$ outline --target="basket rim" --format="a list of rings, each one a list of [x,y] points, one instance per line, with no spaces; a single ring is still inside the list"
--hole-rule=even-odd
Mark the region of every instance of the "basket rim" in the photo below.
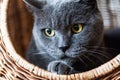
[[[84,78],[87,79],[85,78],[90,79],[96,79],[94,78],[100,77],[111,72],[117,68],[120,67],[120,54],[118,54],[115,58],[96,68],[86,72],[73,74],[69,75],[58,75],[44,70],[30,63],[23,58],[18,54],[14,48],[14,47],[10,39],[10,38],[7,28],[8,27],[7,22],[7,17],[8,5],[10,0],[3,0],[1,4],[2,4],[0,13],[1,11],[0,18],[0,34],[1,34],[0,36],[5,44],[6,48],[6,49],[15,61],[21,66],[31,72],[33,72],[33,74],[40,76],[51,78],[52,77],[48,77],[50,74],[55,80],[55,76],[56,77],[60,79],[68,79],[69,77],[72,78],[74,77],[75,78],[84,79]],[[37,70],[39,71],[36,71]],[[44,74],[46,75],[43,75]]]

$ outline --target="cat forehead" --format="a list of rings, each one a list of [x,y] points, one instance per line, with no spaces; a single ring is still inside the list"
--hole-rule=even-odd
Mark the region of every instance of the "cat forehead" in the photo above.
[[[70,2],[79,2],[81,0],[46,0],[47,2],[47,4],[54,5],[56,5],[58,2],[61,6],[64,2],[64,4]]]

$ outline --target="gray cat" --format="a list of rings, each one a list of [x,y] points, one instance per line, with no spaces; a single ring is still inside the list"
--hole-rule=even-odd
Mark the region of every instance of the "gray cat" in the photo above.
[[[34,18],[33,35],[28,52],[26,56],[28,61],[44,69],[54,73],[61,74],[69,74],[81,72],[86,71],[101,65],[102,64],[110,59],[111,59],[111,57],[108,53],[104,51],[102,47],[104,42],[103,41],[103,21],[100,13],[97,7],[97,3],[96,0],[24,0],[27,5],[32,12],[33,12]]]

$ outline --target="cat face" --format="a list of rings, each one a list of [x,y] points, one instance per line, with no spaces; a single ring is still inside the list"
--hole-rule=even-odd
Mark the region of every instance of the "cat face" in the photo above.
[[[44,52],[50,55],[54,58],[59,59],[67,56],[68,57],[76,57],[82,55],[84,50],[88,50],[89,49],[85,46],[97,46],[101,44],[102,43],[103,31],[103,25],[101,15],[100,15],[95,2],[94,4],[88,0],[84,1],[80,0],[61,0],[61,4],[60,2],[59,4],[60,0],[53,0],[53,2],[50,0],[45,0],[44,2],[42,1],[36,0],[37,3],[35,4],[35,2],[33,1],[30,2],[32,3],[28,6],[32,6],[32,8],[35,19],[33,30],[33,36],[35,40],[36,45],[40,52]],[[39,5],[41,4],[42,6]],[[32,4],[33,2],[34,4]],[[34,5],[38,5],[36,6]]]

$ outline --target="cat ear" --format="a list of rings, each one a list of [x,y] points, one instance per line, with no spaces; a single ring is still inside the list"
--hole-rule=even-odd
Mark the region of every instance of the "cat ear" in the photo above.
[[[38,10],[42,9],[45,4],[46,4],[46,0],[23,0],[32,11],[37,10]]]

